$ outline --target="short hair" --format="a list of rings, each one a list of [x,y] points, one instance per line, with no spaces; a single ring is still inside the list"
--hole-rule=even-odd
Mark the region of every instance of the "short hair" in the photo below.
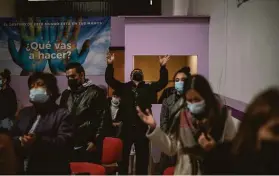
[[[6,69],[3,69],[5,70],[1,72],[0,75],[1,77],[7,80],[7,84],[9,84],[11,80],[11,74],[10,70]]]
[[[59,98],[60,94],[60,92],[57,84],[57,80],[55,76],[53,74],[40,72],[34,72],[28,79],[28,86],[30,90],[32,84],[38,80],[40,79],[43,80],[46,87],[49,92],[50,90],[51,95],[51,99],[54,101],[55,101]]]
[[[80,74],[80,73],[84,73],[85,75],[85,71],[83,67],[80,63],[76,62],[72,62],[66,65],[66,71],[70,70],[71,69],[76,69],[76,72]]]
[[[138,68],[135,68],[135,70],[134,68],[130,74],[130,78],[132,79],[132,77],[135,71],[141,72],[142,75],[143,73],[142,69]]]

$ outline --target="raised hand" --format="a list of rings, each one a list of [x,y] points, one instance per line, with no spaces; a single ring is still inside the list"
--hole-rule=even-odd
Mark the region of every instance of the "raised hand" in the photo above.
[[[142,111],[139,106],[136,107],[138,114],[138,115],[144,123],[151,127],[151,128],[155,128],[156,127],[156,123],[154,119],[152,114],[151,113],[147,108],[146,110],[146,114],[143,112]]]
[[[15,63],[22,68],[21,76],[25,76],[29,75],[33,72],[42,72],[45,68],[47,61],[46,59],[42,58],[42,54],[44,54],[48,51],[45,49],[40,49],[40,47],[35,47],[39,45],[44,45],[47,41],[47,36],[48,38],[47,32],[42,30],[42,26],[37,24],[40,24],[40,19],[37,18],[34,24],[34,19],[29,17],[28,22],[29,26],[27,27],[23,25],[20,25],[19,28],[21,39],[21,45],[19,50],[17,50],[15,44],[14,40],[13,40],[9,38],[8,41],[8,45],[9,51],[14,62]],[[33,47],[30,46],[32,45]]]
[[[170,57],[171,56],[167,55],[165,56],[161,57],[163,56],[159,56],[159,61],[161,66],[165,66],[168,61],[169,61]]]
[[[108,64],[112,64],[114,61],[115,57],[114,53],[110,54],[109,52],[107,55],[107,62]]]
[[[65,19],[63,17],[60,22],[60,25],[56,26],[51,26],[49,27],[50,35],[50,42],[52,46],[53,47],[49,50],[50,54],[55,54],[60,53],[60,58],[50,59],[49,62],[49,67],[53,74],[58,74],[56,75],[64,74],[65,72],[65,68],[68,63],[75,62],[82,64],[84,63],[89,52],[90,44],[90,40],[87,40],[84,42],[80,52],[79,51],[77,47],[78,35],[79,37],[80,29],[80,24],[82,21],[81,17],[77,19],[74,26],[72,31],[72,20],[70,19],[66,20],[66,24],[62,24],[65,23]]]

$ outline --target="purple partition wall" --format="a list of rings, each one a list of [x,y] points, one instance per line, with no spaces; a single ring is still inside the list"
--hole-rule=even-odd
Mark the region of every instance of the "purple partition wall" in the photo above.
[[[133,55],[165,55],[167,54],[172,55],[198,55],[198,72],[208,78],[209,72],[208,54],[209,32],[209,18],[157,18],[151,17],[147,18],[129,17],[125,19],[125,79],[126,81],[130,80],[129,75],[133,68]]]

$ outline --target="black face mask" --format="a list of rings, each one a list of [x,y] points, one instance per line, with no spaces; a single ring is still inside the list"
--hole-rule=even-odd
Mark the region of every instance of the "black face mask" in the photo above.
[[[132,75],[134,76],[132,77],[134,81],[140,82],[143,81],[143,76],[140,72],[136,72]]]
[[[71,89],[72,90],[77,90],[80,85],[81,85],[77,79],[69,79],[68,81],[68,85]]]

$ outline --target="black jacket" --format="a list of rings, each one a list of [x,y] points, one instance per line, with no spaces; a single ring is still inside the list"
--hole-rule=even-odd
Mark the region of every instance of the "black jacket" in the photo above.
[[[61,174],[66,175],[70,174],[69,159],[72,147],[72,137],[73,133],[72,118],[67,110],[68,109],[59,108],[58,105],[53,105],[49,110],[47,114],[41,117],[41,119],[35,131],[36,137],[35,143],[29,148],[22,147],[19,138],[20,136],[27,135],[32,126],[36,119],[37,115],[35,108],[33,106],[22,109],[19,114],[19,119],[16,123],[12,130],[12,134],[14,141],[15,149],[17,156],[20,161],[20,172],[22,175],[24,164],[24,160],[27,156],[29,160],[28,165],[27,174],[48,175],[54,174],[56,175]]]
[[[0,107],[1,111],[0,116],[0,120],[2,120],[6,118],[10,118],[10,119],[14,120],[15,115],[17,110],[17,100],[16,95],[14,91],[11,87],[7,87],[6,89],[2,90],[0,90]]]
[[[177,93],[172,93],[172,95],[170,95],[166,98],[163,101],[160,116],[160,127],[164,132],[168,132],[168,131],[170,127],[173,122],[173,120],[170,113],[173,107],[180,97]]]
[[[95,143],[97,139],[101,139],[105,136],[109,129],[111,125],[109,119],[108,105],[106,97],[103,90],[95,85],[91,84],[88,86],[84,86],[79,90],[77,92],[73,92],[68,89],[63,92],[60,102],[60,106],[68,109],[74,117],[75,135],[74,133],[75,146],[87,146],[87,142],[91,142]]]
[[[165,99],[174,94],[175,92],[176,94],[176,90],[175,87],[167,87],[169,88],[164,89],[163,94],[162,92],[161,96],[158,101],[158,104],[162,104],[164,100]]]
[[[137,86],[131,81],[126,83],[122,83],[114,78],[114,70],[112,64],[108,64],[105,75],[106,82],[110,87],[120,93],[121,99],[121,107],[125,107],[125,111],[123,111],[123,131],[132,127],[137,126],[140,131],[145,132],[148,126],[144,124],[137,115],[136,106],[139,106],[142,110],[147,109],[151,109],[151,105],[154,98],[154,94],[155,94],[164,88],[168,83],[168,72],[165,66],[162,66],[160,70],[160,79],[156,82],[149,84],[142,82]]]

